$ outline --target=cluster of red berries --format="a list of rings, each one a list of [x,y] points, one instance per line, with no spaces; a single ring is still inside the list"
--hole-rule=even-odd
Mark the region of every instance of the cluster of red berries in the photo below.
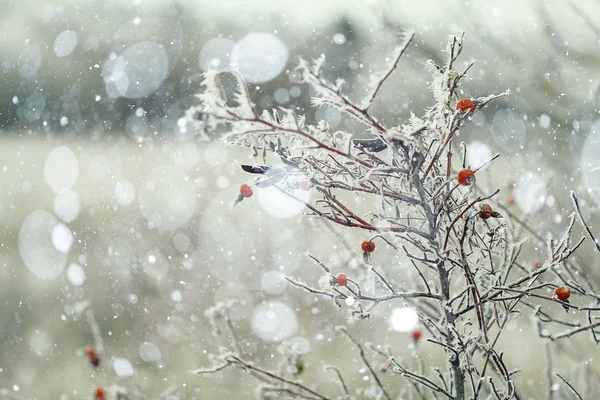
[[[91,365],[97,368],[100,363],[100,359],[96,351],[93,346],[88,346],[85,350],[85,355],[88,359]],[[105,392],[103,388],[97,385],[94,390],[95,400],[105,400]]]
[[[459,172],[458,176],[458,180],[459,184],[463,186],[467,186],[471,185],[474,181],[474,172],[470,169],[464,169]],[[471,112],[471,113],[475,112],[475,105],[473,101],[469,99],[462,99],[457,102],[456,106],[456,110],[460,112]]]

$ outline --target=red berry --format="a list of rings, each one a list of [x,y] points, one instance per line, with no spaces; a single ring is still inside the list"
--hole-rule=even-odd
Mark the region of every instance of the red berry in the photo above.
[[[559,287],[555,289],[555,294],[559,300],[564,301],[565,301],[569,298],[571,293],[569,288],[564,287]]]
[[[248,185],[244,183],[244,184],[241,185],[240,189],[240,193],[242,197],[247,198],[251,197],[253,194],[253,192],[249,185]]]
[[[339,273],[337,277],[337,284],[340,286],[346,286],[348,281],[348,279],[346,275],[342,273]]]
[[[419,329],[415,329],[417,330],[412,331],[411,335],[414,340],[417,341],[421,338],[422,334],[420,330]]]
[[[105,393],[103,388],[101,387],[96,387],[94,391],[96,400],[105,400]]]
[[[493,216],[493,212],[492,208],[491,206],[487,204],[483,204],[480,211],[479,212],[479,217],[486,220]]]
[[[98,367],[99,366],[100,360],[93,347],[92,348],[91,346],[86,348],[85,353],[88,358],[90,362],[94,367]]]
[[[362,241],[361,247],[364,252],[373,252],[375,249],[375,243],[371,241],[364,241],[363,243]]]
[[[507,204],[512,207],[513,206],[516,204],[515,198],[511,196],[507,200]]]
[[[543,263],[541,260],[537,260],[537,259],[533,261],[533,262],[535,269],[538,269],[542,267]]]
[[[312,187],[312,186],[308,180],[302,180],[300,183],[300,185],[301,189],[305,191],[309,191]]]
[[[467,186],[471,185],[474,181],[475,177],[474,176],[474,172],[470,169],[462,169],[458,174],[458,180],[459,184],[463,186]]]
[[[456,110],[463,112],[468,110],[471,112],[475,112],[475,106],[472,100],[468,99],[462,99],[457,102],[456,106]]]

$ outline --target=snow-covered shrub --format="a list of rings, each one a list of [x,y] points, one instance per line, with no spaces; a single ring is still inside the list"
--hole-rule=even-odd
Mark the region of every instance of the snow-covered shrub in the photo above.
[[[339,392],[320,392],[318,382],[302,381],[303,357],[284,346],[282,366],[278,371],[268,370],[248,359],[238,333],[228,316],[229,304],[218,304],[205,313],[219,333],[228,332],[228,346],[215,356],[213,365],[196,373],[214,373],[233,366],[252,374],[259,383],[255,394],[262,399],[446,398],[450,399],[519,398],[519,367],[505,357],[499,341],[516,315],[530,315],[538,328],[540,340],[548,345],[588,332],[598,344],[596,318],[598,295],[574,254],[585,238],[571,243],[573,225],[578,218],[594,242],[594,237],[584,220],[573,192],[574,208],[564,237],[557,239],[543,237],[517,216],[499,197],[493,182],[476,179],[483,167],[493,169],[497,154],[475,169],[466,164],[469,148],[456,138],[460,128],[471,121],[471,117],[493,100],[508,93],[470,99],[459,87],[474,63],[457,64],[463,45],[462,37],[452,37],[447,49],[447,61],[442,65],[428,63],[434,102],[428,109],[395,126],[384,126],[370,110],[382,86],[402,61],[402,56],[409,50],[414,34],[409,32],[389,57],[389,68],[374,76],[364,98],[357,102],[344,95],[344,81],[328,82],[323,75],[324,56],[310,63],[302,59],[297,67],[303,82],[313,89],[312,105],[331,107],[359,123],[367,138],[348,131],[332,129],[325,121],[310,125],[304,116],[284,107],[258,114],[246,84],[235,71],[205,73],[201,107],[190,109],[188,116],[205,136],[221,134],[228,144],[252,149],[257,164],[241,166],[257,180],[242,185],[235,203],[253,201],[254,190],[274,189],[302,204],[308,215],[328,221],[344,229],[360,231],[364,237],[361,265],[350,274],[332,272],[340,266],[327,265],[321,254],[307,254],[322,278],[308,283],[290,275],[284,278],[299,290],[330,299],[338,307],[348,311],[349,327],[337,327],[341,340],[347,340],[370,376],[369,383],[347,382],[343,365],[325,366],[339,381]],[[445,365],[421,365],[417,368],[406,367],[393,344],[368,342],[352,332],[380,306],[391,301],[403,307],[395,309],[390,318],[391,329],[411,332],[415,345],[427,341],[446,359]],[[521,261],[521,249],[527,239],[547,248],[547,259],[535,265]],[[553,384],[558,378],[566,384],[561,393],[566,396],[579,396],[576,388],[554,371],[548,357],[548,391],[557,391]],[[393,251],[398,261],[411,267],[407,280],[393,265],[378,258],[383,249]],[[235,94],[228,96],[221,83],[225,73],[237,81]],[[275,155],[281,162],[274,166],[266,162]],[[312,190],[312,200],[302,194]],[[403,383],[389,386],[395,378]]]

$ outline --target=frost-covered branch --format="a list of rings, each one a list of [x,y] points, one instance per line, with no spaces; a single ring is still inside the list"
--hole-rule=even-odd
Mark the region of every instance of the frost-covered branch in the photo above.
[[[587,332],[599,344],[596,317],[600,298],[594,284],[575,257],[585,238],[573,240],[573,226],[577,216],[599,251],[600,247],[580,210],[576,194],[572,194],[575,209],[561,238],[546,238],[498,200],[500,190],[477,182],[485,167],[493,168],[499,154],[474,169],[466,163],[469,146],[456,141],[461,128],[470,123],[473,115],[510,91],[476,98],[456,98],[475,61],[471,60],[461,67],[456,65],[463,48],[463,36],[451,38],[445,64],[429,63],[433,104],[418,117],[414,112],[397,126],[386,127],[369,111],[415,36],[409,32],[389,59],[387,69],[373,77],[366,99],[357,105],[344,93],[342,80],[331,83],[323,77],[324,56],[311,63],[301,60],[298,69],[315,94],[311,105],[333,107],[362,124],[367,139],[343,130],[333,132],[326,123],[308,124],[306,118],[282,108],[259,114],[242,79],[236,75],[237,89],[232,99],[224,100],[217,73],[205,75],[205,92],[199,96],[204,103],[189,114],[207,134],[221,130],[228,144],[250,148],[256,156],[263,155],[262,165],[241,165],[256,181],[242,184],[237,202],[251,198],[252,189],[273,188],[304,206],[307,214],[333,223],[342,229],[353,229],[365,239],[360,245],[347,246],[359,266],[348,273],[343,264],[329,265],[316,255],[308,256],[322,271],[318,282],[304,282],[293,276],[283,277],[298,290],[333,301],[335,307],[346,309],[349,322],[368,319],[375,308],[389,301],[413,307],[428,335],[426,340],[447,360],[444,368],[413,370],[386,351],[366,344],[346,327],[341,330],[352,342],[383,398],[390,399],[400,395],[380,379],[379,372],[366,357],[364,349],[371,349],[390,363],[384,369],[408,379],[419,398],[478,399],[519,399],[512,363],[499,347],[509,320],[531,308],[541,337],[550,342]],[[259,393],[324,399],[293,377],[274,375],[243,359],[233,326],[228,327],[231,350],[210,371],[236,366],[248,370],[265,385]],[[532,269],[522,262],[522,248],[528,237],[548,249],[547,259]],[[380,256],[380,245],[411,267],[408,273]],[[352,394],[339,368],[330,368],[337,376],[346,399]],[[266,165],[267,151],[280,158],[283,165]],[[586,324],[563,316],[584,311]],[[312,191],[313,198],[298,196],[298,190]],[[364,211],[364,204],[377,204],[376,208]],[[413,335],[417,344],[422,331]],[[227,313],[218,313],[225,323]]]

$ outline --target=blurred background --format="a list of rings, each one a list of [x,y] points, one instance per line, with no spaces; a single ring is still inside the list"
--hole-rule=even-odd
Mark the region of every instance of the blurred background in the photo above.
[[[311,92],[294,70],[299,57],[311,59],[326,55],[326,77],[346,79],[345,94],[360,101],[372,74],[383,68],[405,30],[413,29],[417,36],[371,109],[385,126],[397,126],[432,105],[426,59],[444,63],[449,36],[465,32],[465,46],[460,63],[475,59],[460,96],[475,97],[511,90],[511,94],[478,113],[458,137],[469,145],[468,162],[475,167],[499,152],[502,157],[485,171],[484,187],[501,188],[500,201],[516,200],[516,213],[542,232],[561,233],[571,208],[567,190],[580,192],[585,215],[595,222],[600,195],[600,117],[600,3],[596,1],[524,2],[513,0],[498,2],[368,0],[340,1],[74,0],[70,1],[2,0],[0,35],[0,252],[2,264],[0,271],[0,399],[70,398],[92,398],[94,386],[128,391],[130,398],[198,399],[253,398],[255,381],[234,370],[200,378],[187,371],[212,364],[209,355],[225,342],[214,337],[204,311],[217,302],[234,299],[240,302],[231,313],[249,358],[275,368],[282,341],[306,357],[305,379],[333,396],[339,390],[334,377],[322,374],[322,363],[339,365],[362,398],[376,398],[380,393],[368,384],[368,375],[333,327],[345,323],[346,310],[285,285],[280,271],[316,284],[321,271],[305,257],[309,251],[335,270],[350,274],[359,265],[361,232],[346,231],[301,214],[304,210],[268,189],[232,208],[240,184],[252,180],[240,171],[239,162],[256,162],[249,150],[224,147],[217,139],[200,136],[183,116],[197,101],[202,71],[235,68],[247,80],[258,110],[283,106],[305,114],[309,122],[324,120],[333,128],[366,137],[361,127],[334,109],[310,107]],[[502,344],[509,367],[523,369],[524,392],[533,398],[545,380],[543,354],[527,314],[509,325],[512,332]],[[408,334],[389,322],[394,310],[404,304],[379,306],[371,319],[352,324],[352,333],[363,340],[392,344],[408,364],[419,359],[440,366],[436,347],[424,343],[415,349]],[[583,368],[592,368],[598,355],[589,337],[561,349],[583,356]],[[378,256],[387,272],[402,277],[409,267],[384,246]],[[97,347],[101,362],[95,370],[83,354],[88,344]],[[586,386],[577,362],[567,363],[565,375]],[[524,257],[544,260],[545,250],[531,242]],[[582,251],[592,270],[599,267],[588,243]],[[399,391],[407,383],[390,378],[389,385]]]

